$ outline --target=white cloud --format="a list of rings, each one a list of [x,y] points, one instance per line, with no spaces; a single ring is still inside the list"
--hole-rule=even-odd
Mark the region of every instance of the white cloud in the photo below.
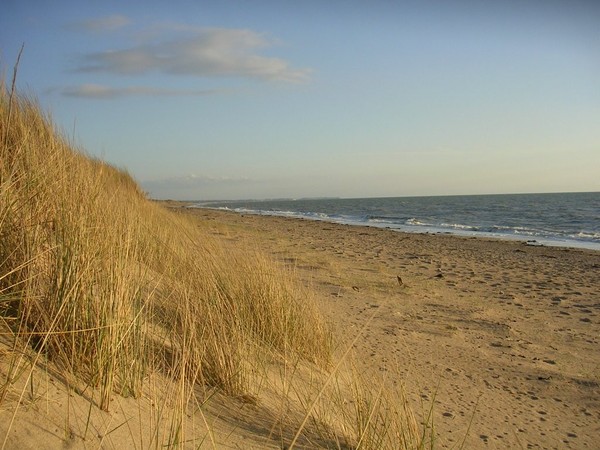
[[[75,72],[105,72],[126,75],[136,75],[152,72],[159,72],[176,75],[187,75],[204,77],[213,76],[236,76],[290,82],[301,82],[309,79],[310,69],[294,69],[283,59],[258,55],[257,50],[274,46],[274,41],[268,39],[263,35],[251,30],[239,29],[207,28],[198,29],[189,27],[183,27],[184,36],[169,40],[155,40],[124,49],[91,53],[83,56]]]
[[[126,17],[122,15],[113,15],[95,19],[86,20],[74,23],[69,26],[71,29],[79,31],[97,32],[112,31],[121,28],[129,24],[130,20]]]
[[[111,99],[130,96],[193,96],[208,95],[225,92],[223,90],[194,90],[174,89],[158,88],[139,86],[133,86],[122,88],[116,88],[108,86],[96,84],[82,84],[84,85],[73,86],[64,88],[60,91],[63,96],[98,99]]]

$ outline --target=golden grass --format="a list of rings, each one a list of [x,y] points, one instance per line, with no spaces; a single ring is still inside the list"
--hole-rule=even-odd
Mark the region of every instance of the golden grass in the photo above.
[[[412,448],[417,444],[415,424],[403,398],[390,397],[382,387],[372,392],[357,376],[344,383],[339,371],[325,372],[331,364],[332,339],[328,326],[319,314],[309,292],[299,287],[290,274],[252,248],[227,249],[190,221],[148,200],[129,174],[75,150],[31,98],[14,94],[14,90],[0,83],[0,332],[2,336],[0,406],[11,397],[22,399],[29,381],[33,390],[32,367],[50,367],[79,392],[88,395],[91,407],[108,411],[115,395],[126,397],[155,396],[152,422],[156,433],[139,446],[182,446],[191,435],[185,424],[189,410],[199,412],[209,431],[202,439],[214,446],[202,409],[203,402],[216,392],[257,404],[270,389],[280,406],[280,438],[293,445],[301,436],[316,433],[341,447],[380,448]],[[285,366],[278,382],[268,378],[274,364]],[[301,367],[310,367],[310,377],[295,377]],[[167,384],[149,389],[158,374]],[[159,433],[166,422],[168,431]]]

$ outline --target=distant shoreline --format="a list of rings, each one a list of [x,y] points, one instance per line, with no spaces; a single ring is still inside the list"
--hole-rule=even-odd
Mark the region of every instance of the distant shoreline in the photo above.
[[[433,226],[413,225],[399,225],[391,226],[387,224],[367,223],[339,220],[334,220],[323,217],[314,217],[298,214],[281,214],[275,211],[271,212],[259,210],[239,210],[221,207],[210,206],[207,202],[169,201],[159,201],[168,205],[191,208],[207,209],[218,211],[227,211],[239,214],[249,214],[261,216],[280,217],[286,217],[355,226],[363,226],[382,229],[389,229],[397,232],[413,234],[438,234],[472,238],[519,242],[531,246],[542,246],[575,249],[584,249],[600,253],[600,243],[586,241],[550,239],[542,237],[534,237],[496,233],[444,229]],[[256,201],[257,205],[262,201]]]

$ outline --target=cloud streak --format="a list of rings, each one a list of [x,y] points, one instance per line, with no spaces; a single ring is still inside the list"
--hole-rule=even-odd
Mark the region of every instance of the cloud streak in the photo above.
[[[111,99],[134,96],[199,96],[216,94],[225,92],[225,90],[219,89],[195,90],[173,89],[159,88],[139,86],[133,86],[122,88],[118,88],[97,84],[84,84],[77,86],[66,87],[60,90],[61,95],[68,97],[95,99]]]
[[[231,198],[238,198],[248,191],[249,186],[256,185],[257,181],[244,177],[231,177],[223,176],[219,177],[203,175],[190,174],[187,175],[144,181],[140,183],[144,190],[148,191],[153,198],[180,198],[195,199],[220,198],[224,195]]]
[[[218,177],[203,175],[189,174],[186,175],[146,181],[141,183],[145,186],[143,187],[164,188],[189,188],[202,187],[219,184],[238,184],[251,183],[252,179],[245,177],[230,177],[224,176]]]
[[[114,31],[121,28],[122,28],[131,23],[129,19],[122,15],[112,15],[110,16],[77,22],[70,25],[69,28],[76,31],[96,32],[94,33]]]
[[[153,72],[175,75],[206,77],[230,76],[297,83],[307,81],[310,76],[310,69],[293,69],[287,61],[279,58],[262,56],[257,51],[274,46],[275,42],[252,30],[216,28],[186,29],[186,35],[168,40],[160,39],[123,49],[90,53],[81,57],[74,71],[82,73],[96,73],[101,72],[122,75],[140,75]]]

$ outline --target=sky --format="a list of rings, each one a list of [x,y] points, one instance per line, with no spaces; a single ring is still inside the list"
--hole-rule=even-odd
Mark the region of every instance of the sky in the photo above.
[[[21,91],[35,96],[63,133],[83,151],[129,171],[152,198],[190,200],[326,197],[368,197],[543,192],[600,191],[600,1],[503,1],[279,0],[230,1],[156,0],[136,1],[4,0],[0,17],[0,65],[8,80],[22,44],[24,49],[18,71],[17,85]]]

